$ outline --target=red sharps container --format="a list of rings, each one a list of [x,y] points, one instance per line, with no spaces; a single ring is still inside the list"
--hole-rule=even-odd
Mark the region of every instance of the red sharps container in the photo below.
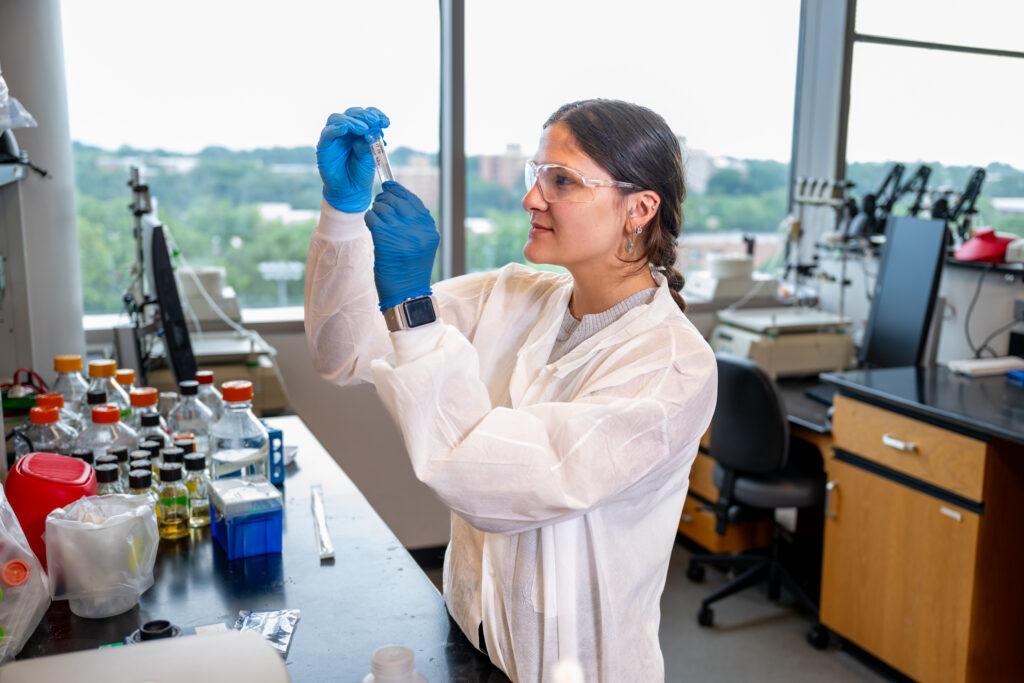
[[[45,530],[45,518],[53,510],[64,506],[82,497],[97,494],[97,481],[91,465],[79,459],[55,454],[34,452],[29,454],[16,461],[6,481],[5,492],[32,549],[45,570],[46,566],[46,549],[42,536]]]

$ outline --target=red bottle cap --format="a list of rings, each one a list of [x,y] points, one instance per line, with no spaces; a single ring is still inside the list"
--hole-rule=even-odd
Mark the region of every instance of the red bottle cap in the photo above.
[[[196,372],[195,378],[199,385],[214,384],[214,375],[213,371],[205,370],[201,370]]]
[[[110,424],[118,422],[120,418],[120,412],[117,406],[106,404],[92,407],[92,419],[93,423],[102,424]]]
[[[31,571],[29,565],[24,561],[20,559],[12,559],[4,564],[0,572],[0,578],[6,585],[14,587],[24,584],[29,578]]]
[[[59,418],[59,410],[55,407],[33,407],[30,411],[30,422],[33,424],[51,424],[57,422]]]
[[[235,402],[251,400],[253,396],[252,382],[245,380],[236,380],[222,383],[221,387],[223,399],[228,402]]]
[[[64,405],[64,398],[62,394],[58,393],[46,393],[37,396],[36,403],[37,407],[51,407],[62,408]]]
[[[159,396],[157,390],[151,387],[134,388],[130,393],[130,404],[135,407],[141,407],[157,405]]]

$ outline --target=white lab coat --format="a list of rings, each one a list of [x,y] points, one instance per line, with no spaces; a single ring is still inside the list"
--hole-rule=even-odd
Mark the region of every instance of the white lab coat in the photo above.
[[[315,366],[324,377],[341,385],[371,380],[402,433],[416,475],[452,510],[451,539],[445,556],[444,595],[449,611],[474,645],[482,622],[490,659],[515,681],[547,681],[558,658],[575,657],[581,662],[587,683],[651,683],[665,679],[659,640],[660,601],[692,464],[716,403],[716,363],[709,346],[673,301],[663,277],[651,304],[637,306],[554,363],[547,363],[573,287],[569,275],[537,272],[518,264],[434,284],[441,323],[389,335],[379,310],[372,275],[373,247],[361,215],[342,213],[325,204],[306,259],[305,324]]]

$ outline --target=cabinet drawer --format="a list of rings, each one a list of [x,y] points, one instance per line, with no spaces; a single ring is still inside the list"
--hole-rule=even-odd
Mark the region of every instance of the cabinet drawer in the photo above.
[[[833,438],[835,447],[975,501],[983,501],[983,479],[987,444],[979,440],[882,409],[838,394],[834,399]]]
[[[715,531],[715,516],[713,511],[708,510],[702,511],[698,509],[705,504],[694,496],[688,495],[685,501],[680,523],[678,529],[680,533],[694,541],[712,553],[737,552],[770,546],[772,529],[770,520],[747,521],[727,527],[725,535],[720,536]]]
[[[714,465],[714,460],[709,456],[702,453],[698,453],[691,467],[689,491],[697,494],[707,500],[713,501],[717,499],[719,493],[713,482],[712,473]]]

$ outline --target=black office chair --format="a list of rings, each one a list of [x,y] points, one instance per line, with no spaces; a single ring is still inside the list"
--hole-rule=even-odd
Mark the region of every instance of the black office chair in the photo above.
[[[711,604],[767,579],[770,599],[778,600],[781,584],[816,618],[818,607],[779,560],[780,544],[790,535],[774,521],[774,509],[786,507],[806,508],[820,506],[824,499],[825,478],[820,455],[816,448],[798,439],[791,448],[787,417],[775,383],[759,365],[747,359],[718,354],[718,400],[711,427],[711,455],[714,459],[713,480],[719,491],[719,500],[709,507],[716,512],[716,532],[724,536],[728,524],[752,518],[772,517],[773,535],[770,548],[760,553],[694,555],[686,574],[693,581],[704,580],[704,565],[742,572],[702,601],[697,621],[703,626],[710,626],[714,620]]]

